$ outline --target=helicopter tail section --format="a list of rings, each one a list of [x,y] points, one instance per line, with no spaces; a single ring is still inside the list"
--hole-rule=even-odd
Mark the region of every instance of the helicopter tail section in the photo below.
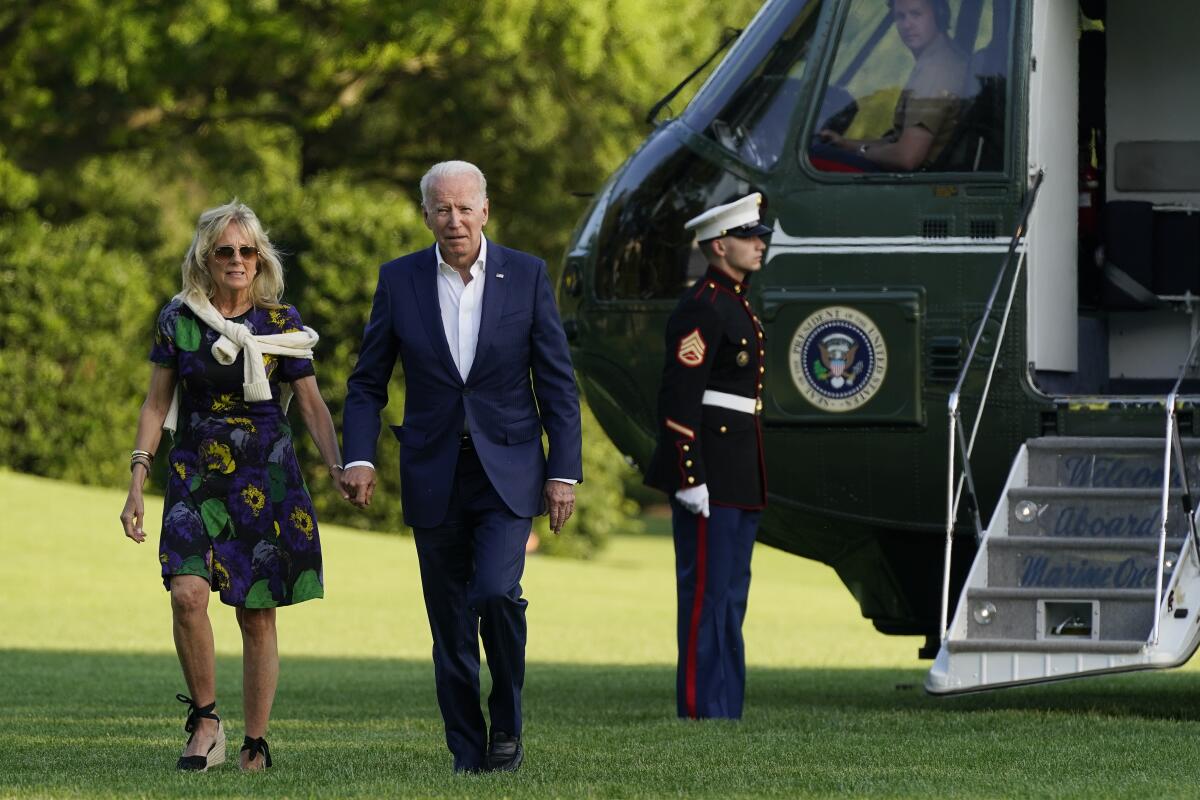
[[[1028,441],[1019,451],[925,685],[930,694],[954,694],[1091,675],[1178,666],[1189,660],[1200,642],[1200,566],[1188,487],[1197,485],[1200,474],[1200,439],[1182,439],[1170,472],[1175,477],[1164,485],[1164,440],[1144,438],[1044,437]],[[1180,459],[1187,479],[1181,481]]]

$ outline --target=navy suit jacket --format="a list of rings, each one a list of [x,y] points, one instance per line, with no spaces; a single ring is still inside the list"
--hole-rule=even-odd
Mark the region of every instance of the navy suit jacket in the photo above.
[[[406,524],[424,529],[441,525],[447,512],[463,430],[469,430],[480,460],[494,488],[515,515],[529,518],[544,512],[543,488],[546,478],[582,479],[580,410],[570,355],[544,261],[489,241],[478,344],[472,369],[464,382],[450,354],[440,314],[435,247],[407,255],[382,265],[358,360],[348,382],[343,431],[345,461],[374,461],[382,408],[388,403],[388,383],[397,358],[402,364],[406,383],[403,425],[392,427],[399,441],[402,506]],[[541,430],[546,429],[550,453],[543,453]]]

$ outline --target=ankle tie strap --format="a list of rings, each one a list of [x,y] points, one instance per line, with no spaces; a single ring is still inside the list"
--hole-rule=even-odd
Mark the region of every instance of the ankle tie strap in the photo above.
[[[252,738],[246,735],[241,750],[242,752],[249,751],[248,761],[253,761],[255,757],[261,754],[264,759],[265,767],[269,769],[272,765],[272,760],[268,744],[264,737]]]
[[[214,713],[216,705],[215,701],[207,705],[201,707],[196,705],[192,698],[183,694],[177,694],[176,699],[184,703],[188,704],[189,708],[187,719],[186,718],[184,729],[188,734],[193,733],[200,719],[212,719],[220,722],[219,716]]]

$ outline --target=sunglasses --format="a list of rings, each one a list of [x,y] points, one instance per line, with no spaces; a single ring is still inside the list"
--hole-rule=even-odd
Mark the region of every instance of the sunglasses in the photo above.
[[[231,245],[223,245],[214,248],[212,252],[215,258],[219,261],[227,261],[233,258],[235,251],[245,260],[257,257],[259,252],[258,248],[253,246],[245,245],[236,248]]]

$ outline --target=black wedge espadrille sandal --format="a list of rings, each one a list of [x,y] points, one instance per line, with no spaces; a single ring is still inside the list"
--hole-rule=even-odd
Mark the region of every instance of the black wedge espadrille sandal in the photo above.
[[[189,706],[188,714],[184,729],[190,735],[184,749],[184,753],[194,737],[196,728],[200,719],[209,719],[216,720],[218,724],[217,734],[206,755],[181,755],[177,763],[177,769],[183,771],[205,771],[226,761],[226,738],[220,718],[214,712],[216,706],[215,702],[199,708],[190,697],[177,693],[177,699]]]
[[[253,764],[255,758],[260,755],[263,757],[263,765],[261,769],[271,768],[272,764],[272,760],[267,742],[264,737],[254,738],[245,735],[243,744],[241,748],[241,752],[249,751],[248,766]],[[250,768],[244,771],[252,771]],[[254,771],[261,768],[254,768]]]

